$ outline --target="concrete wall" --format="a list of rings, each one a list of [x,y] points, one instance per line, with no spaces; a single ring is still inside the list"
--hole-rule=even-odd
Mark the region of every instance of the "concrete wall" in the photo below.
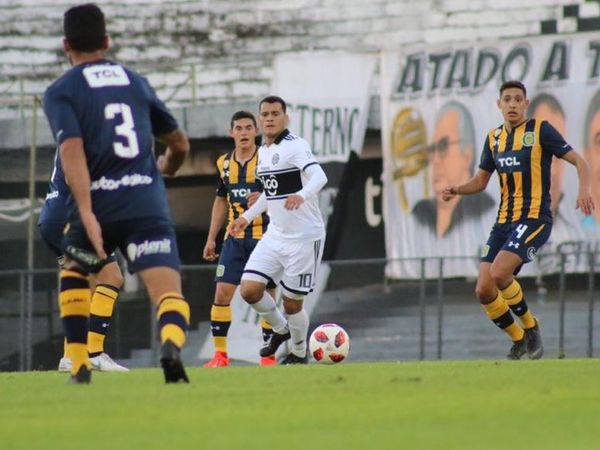
[[[598,1],[577,0],[355,0],[210,0],[192,1],[128,0],[124,1],[98,1],[108,17],[108,27],[114,42],[112,57],[147,74],[151,82],[171,106],[189,104],[193,98],[200,103],[238,102],[252,100],[269,92],[273,58],[276,53],[312,49],[378,50],[384,47],[400,47],[408,43],[432,43],[514,36],[538,35],[543,31],[567,32],[590,26],[589,19],[599,15]],[[23,94],[40,94],[49,82],[67,67],[61,48],[62,13],[73,2],[24,0],[18,1],[3,0],[0,5],[0,91],[2,98],[16,100]],[[11,113],[2,111],[4,118]]]

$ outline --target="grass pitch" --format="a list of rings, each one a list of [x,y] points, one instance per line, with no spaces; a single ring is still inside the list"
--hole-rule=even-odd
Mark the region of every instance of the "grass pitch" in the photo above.
[[[59,450],[156,449],[166,450],[203,449],[361,450],[398,449],[476,449],[481,450],[600,449],[600,359],[579,360],[431,362],[344,364],[338,366],[246,367],[211,369],[188,368],[191,385],[164,385],[160,369],[142,369],[123,374],[93,373],[93,384],[86,386],[66,385],[66,375],[53,372],[0,373],[0,450],[55,449]]]

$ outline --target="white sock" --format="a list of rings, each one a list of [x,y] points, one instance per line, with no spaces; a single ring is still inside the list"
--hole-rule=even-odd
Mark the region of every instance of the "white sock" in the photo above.
[[[288,330],[286,319],[278,308],[274,300],[267,291],[265,291],[262,298],[258,302],[251,305],[254,310],[272,326],[274,332],[281,334],[285,334]]]
[[[309,319],[308,315],[304,309],[295,314],[288,315],[288,321],[291,337],[292,349],[292,353],[299,357],[305,357],[307,348],[306,342],[309,325]]]

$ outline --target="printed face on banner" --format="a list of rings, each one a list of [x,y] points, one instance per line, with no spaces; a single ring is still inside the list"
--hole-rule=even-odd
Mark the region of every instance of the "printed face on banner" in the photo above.
[[[600,143],[600,90],[592,99],[588,108],[587,118],[588,122],[585,124],[586,134],[584,138],[585,145],[584,156],[590,168],[591,174],[592,195],[596,206],[595,214],[596,224],[600,224]]]

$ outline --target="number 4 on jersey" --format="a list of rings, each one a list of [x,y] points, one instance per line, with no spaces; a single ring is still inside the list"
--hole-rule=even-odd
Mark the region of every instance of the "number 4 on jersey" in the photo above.
[[[119,136],[124,137],[127,141],[126,145],[120,142],[113,142],[113,148],[116,155],[123,158],[133,158],[139,154],[139,147],[136,133],[134,127],[135,126],[130,106],[124,103],[111,103],[106,105],[104,112],[106,120],[111,120],[115,118],[117,114],[120,114],[122,119],[122,123],[115,126],[115,133]]]

